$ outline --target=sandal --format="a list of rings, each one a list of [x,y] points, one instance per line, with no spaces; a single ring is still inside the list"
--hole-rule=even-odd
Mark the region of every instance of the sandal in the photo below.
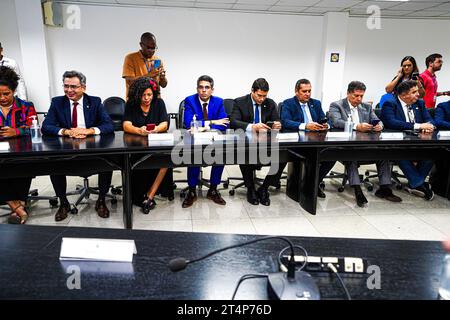
[[[26,209],[23,205],[20,205],[13,209],[13,210],[8,218],[8,223],[11,224],[25,224],[28,218],[28,213]],[[16,210],[20,208],[21,207],[24,209],[25,213],[26,214],[20,215],[18,214]]]
[[[153,200],[155,199],[150,199],[146,196],[145,195],[144,200],[141,206],[144,214],[148,214],[150,211],[151,210],[155,208],[156,204],[157,203]]]

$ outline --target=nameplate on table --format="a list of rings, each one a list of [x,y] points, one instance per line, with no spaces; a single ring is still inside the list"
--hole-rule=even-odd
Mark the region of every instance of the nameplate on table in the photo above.
[[[280,141],[297,141],[299,140],[299,136],[298,132],[294,132],[292,133],[279,133],[276,135],[276,139]]]
[[[9,150],[10,146],[9,148],[9,142],[0,142],[0,151],[5,151]]]
[[[351,137],[348,132],[327,132],[326,137],[328,139],[339,139],[346,140],[350,138]]]
[[[149,134],[148,137],[148,141],[168,141],[172,142],[174,141],[174,137],[173,133],[159,133],[157,134]]]
[[[437,134],[437,138],[439,139],[446,140],[450,139],[450,131],[439,131]]]
[[[101,239],[97,238],[62,238],[60,257],[60,260],[71,260],[94,261],[132,262],[134,253],[135,255],[137,252],[134,240]]]
[[[198,132],[193,134],[194,138],[194,140],[208,140],[212,141],[215,137],[216,136],[220,134],[217,132]]]
[[[214,141],[231,141],[238,140],[240,136],[239,134],[218,134],[213,137]]]
[[[383,140],[403,140],[404,136],[403,132],[382,132],[380,136],[380,139]]]

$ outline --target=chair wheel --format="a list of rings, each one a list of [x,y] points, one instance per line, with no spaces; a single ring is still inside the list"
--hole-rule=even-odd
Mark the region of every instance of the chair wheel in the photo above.
[[[174,195],[172,195],[168,197],[169,202],[170,201],[173,201],[174,199]]]
[[[401,184],[397,184],[396,187],[397,190],[402,190],[403,186]]]
[[[338,192],[343,192],[345,188],[343,187],[345,186],[341,186],[338,188]]]
[[[78,209],[75,207],[70,210],[71,214],[78,214]]]
[[[116,198],[112,198],[111,200],[111,204],[114,204],[112,205],[117,204],[118,200]]]
[[[223,185],[224,189],[228,189],[229,186],[228,183],[223,183]]]
[[[278,184],[275,186],[276,190],[280,190],[281,188],[281,184]]]
[[[185,192],[180,192],[180,198],[185,198]]]
[[[50,206],[53,208],[57,207],[58,205],[58,200],[56,199],[50,199],[49,202]]]
[[[119,188],[111,187],[111,193],[114,195],[118,195],[122,193],[120,189]]]
[[[372,186],[368,186],[367,189],[369,192],[373,191],[374,187]]]
[[[323,190],[325,190],[325,184],[322,180],[322,182],[320,182],[319,187],[320,188]]]
[[[370,172],[369,171],[365,171],[365,175],[367,178],[370,174]]]
[[[229,195],[233,196],[235,194],[235,190],[234,189],[230,189],[232,190],[229,190]]]
[[[30,196],[38,196],[39,195],[38,191],[35,191],[31,193]]]
[[[174,191],[177,187],[177,186],[174,182],[173,187]]]

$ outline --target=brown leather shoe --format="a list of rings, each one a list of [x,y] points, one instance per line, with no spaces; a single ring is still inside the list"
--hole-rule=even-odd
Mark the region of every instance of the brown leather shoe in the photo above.
[[[55,221],[61,221],[67,218],[68,213],[70,210],[70,204],[66,203],[60,205],[58,210],[55,215]]]
[[[221,205],[225,205],[226,203],[226,202],[221,196],[219,192],[215,189],[209,189],[207,193],[207,198],[211,200],[217,204]]]
[[[189,190],[182,204],[182,208],[187,208],[193,205],[193,203],[197,200],[197,196],[195,191],[193,191]]]
[[[106,205],[105,200],[103,199],[98,199],[95,206],[95,210],[97,211],[99,217],[104,218],[108,218],[110,214],[110,212]]]

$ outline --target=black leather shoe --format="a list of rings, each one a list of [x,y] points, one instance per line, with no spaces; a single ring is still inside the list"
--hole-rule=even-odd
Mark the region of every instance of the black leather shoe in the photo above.
[[[195,190],[189,190],[182,204],[182,208],[187,208],[193,205],[193,203],[197,200],[197,196]]]
[[[110,214],[110,212],[106,205],[105,200],[103,199],[98,199],[95,205],[95,210],[96,210],[99,217],[104,218],[108,218]]]
[[[359,207],[363,207],[365,206],[363,205],[368,203],[368,201],[364,195],[362,191],[360,186],[354,186],[355,196],[357,204]]]
[[[375,196],[385,199],[392,202],[401,202],[402,200],[401,198],[393,194],[392,190],[389,188],[380,188],[375,192]]]
[[[318,189],[317,196],[320,198],[326,198],[326,195],[320,187]]]
[[[258,195],[255,189],[248,189],[247,192],[247,200],[250,204],[257,205],[259,204]]]
[[[215,203],[221,205],[225,205],[226,203],[226,201],[222,198],[220,194],[217,190],[218,189],[209,189],[207,193],[207,198],[211,200]]]
[[[429,201],[433,200],[434,197],[434,193],[431,188],[429,184],[430,183],[425,182],[423,185],[423,186],[425,190],[425,197],[424,195],[425,200]]]
[[[59,206],[58,210],[55,215],[55,221],[61,221],[67,218],[67,216],[70,211],[70,204],[68,203],[64,203]]]
[[[267,188],[261,186],[258,190],[257,193],[258,193],[259,201],[262,205],[269,206],[270,206],[270,195]]]

